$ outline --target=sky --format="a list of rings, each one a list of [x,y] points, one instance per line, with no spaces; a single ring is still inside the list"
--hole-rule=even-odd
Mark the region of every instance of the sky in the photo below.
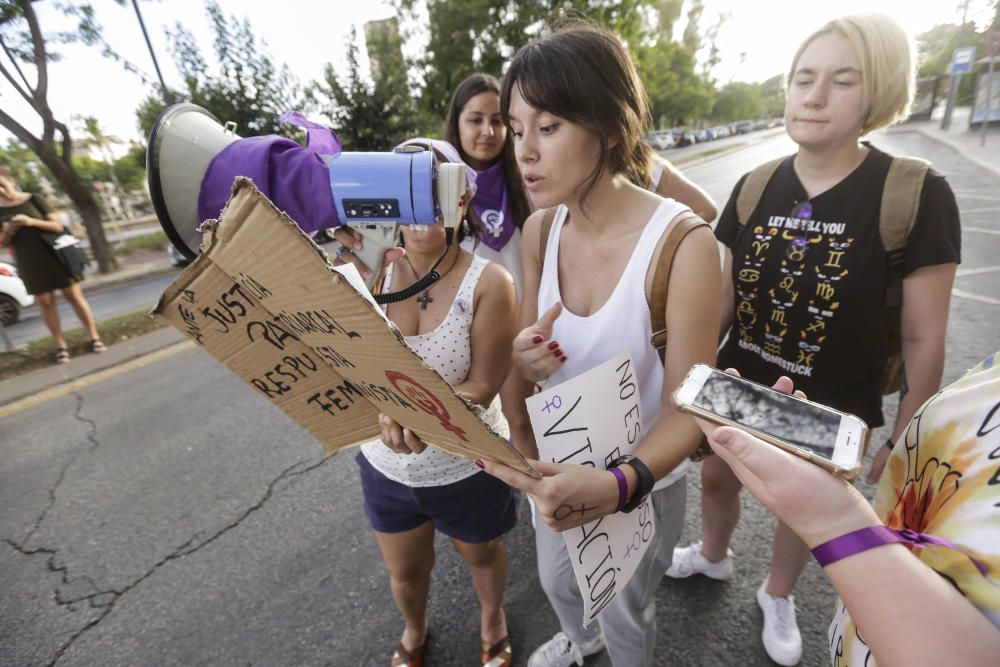
[[[960,21],[959,0],[839,0],[835,3],[806,0],[706,0],[702,23],[705,28],[721,13],[729,14],[719,34],[721,64],[712,72],[720,85],[733,81],[759,82],[785,71],[800,41],[830,18],[855,12],[878,11],[894,17],[914,36],[940,23]],[[149,84],[89,46],[61,46],[62,60],[49,66],[49,99],[56,116],[77,131],[82,124],[76,117],[96,116],[105,132],[127,141],[140,139],[134,111],[151,90],[156,75],[131,2],[120,6],[110,0],[91,0],[109,43],[122,55],[146,73]],[[387,0],[245,0],[218,0],[225,14],[248,19],[257,37],[262,38],[275,61],[286,64],[303,83],[321,78],[324,63],[331,63],[340,71],[345,71],[347,48],[351,26],[356,26],[360,35],[365,21],[387,18],[395,14]],[[208,60],[212,63],[211,36],[203,0],[151,0],[138,3],[167,85],[180,88],[180,77],[168,52],[166,30],[180,23],[195,36]],[[0,79],[0,105],[33,133],[41,129],[36,117],[7,83]],[[70,27],[49,1],[35,4],[44,32]],[[970,18],[982,25],[991,17],[990,0],[970,0]],[[419,38],[405,46],[408,53],[420,53]],[[0,127],[0,145],[12,136]]]

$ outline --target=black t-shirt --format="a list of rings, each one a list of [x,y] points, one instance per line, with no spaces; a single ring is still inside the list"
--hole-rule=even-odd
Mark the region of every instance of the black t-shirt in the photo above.
[[[810,200],[793,169],[793,155],[779,166],[762,195],[759,205],[744,227],[739,226],[735,203],[746,176],[738,182],[716,228],[716,237],[731,249],[733,257],[732,276],[735,296],[733,326],[718,359],[719,367],[736,367],[745,377],[770,386],[780,375],[788,375],[811,399],[860,416],[871,427],[882,426],[880,383],[887,356],[887,316],[885,298],[888,264],[878,225],[884,182],[893,157],[871,146],[865,160],[841,182]],[[960,261],[960,221],[955,197],[943,176],[931,169],[925,178],[916,221],[905,246],[903,276],[923,267]],[[807,200],[813,207],[808,219],[791,216],[794,208]]]

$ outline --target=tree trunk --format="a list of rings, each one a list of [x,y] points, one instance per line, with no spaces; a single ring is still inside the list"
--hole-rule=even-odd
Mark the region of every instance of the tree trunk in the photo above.
[[[106,239],[100,216],[100,210],[88,186],[80,181],[74,173],[70,171],[65,162],[52,152],[38,150],[37,155],[50,170],[64,191],[76,207],[81,216],[89,240],[91,252],[98,265],[98,271],[102,274],[111,273],[118,269],[118,263]]]

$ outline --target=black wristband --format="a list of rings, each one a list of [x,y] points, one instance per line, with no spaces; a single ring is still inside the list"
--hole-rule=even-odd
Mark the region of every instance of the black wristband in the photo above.
[[[891,450],[893,450],[895,442],[891,439],[893,438],[888,438],[885,444],[885,446],[889,448]]]
[[[626,513],[630,512],[640,505],[652,490],[655,483],[652,473],[644,463],[636,457],[631,455],[625,455],[613,461],[609,464],[608,469],[618,467],[623,464],[627,464],[631,466],[637,475],[637,486],[632,496],[622,509]]]

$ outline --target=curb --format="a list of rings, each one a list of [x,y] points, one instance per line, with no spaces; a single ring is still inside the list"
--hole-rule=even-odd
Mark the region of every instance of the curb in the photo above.
[[[91,281],[83,280],[82,289],[85,294],[93,294],[123,285],[163,276],[172,273],[180,273],[181,268],[166,265],[144,271],[124,272],[119,275],[112,275],[106,278],[95,278]]]
[[[105,353],[98,355],[87,355],[73,358],[70,363],[60,366],[53,365],[9,378],[0,383],[0,417],[37,403],[73,391],[79,385],[86,386],[112,375],[117,368],[144,358],[150,358],[149,364],[157,359],[154,355],[176,347],[178,351],[188,348],[184,345],[191,342],[182,333],[171,327],[165,327],[132,339],[111,344]]]
[[[977,146],[971,147],[944,134],[939,130],[935,133],[935,128],[927,127],[899,125],[894,128],[886,134],[918,133],[930,139],[955,150],[964,158],[982,168],[1000,177],[1000,164],[992,164],[982,159],[970,152],[970,148],[977,149],[982,147]],[[991,133],[987,136],[993,137],[995,141],[1000,141],[1000,133]]]

